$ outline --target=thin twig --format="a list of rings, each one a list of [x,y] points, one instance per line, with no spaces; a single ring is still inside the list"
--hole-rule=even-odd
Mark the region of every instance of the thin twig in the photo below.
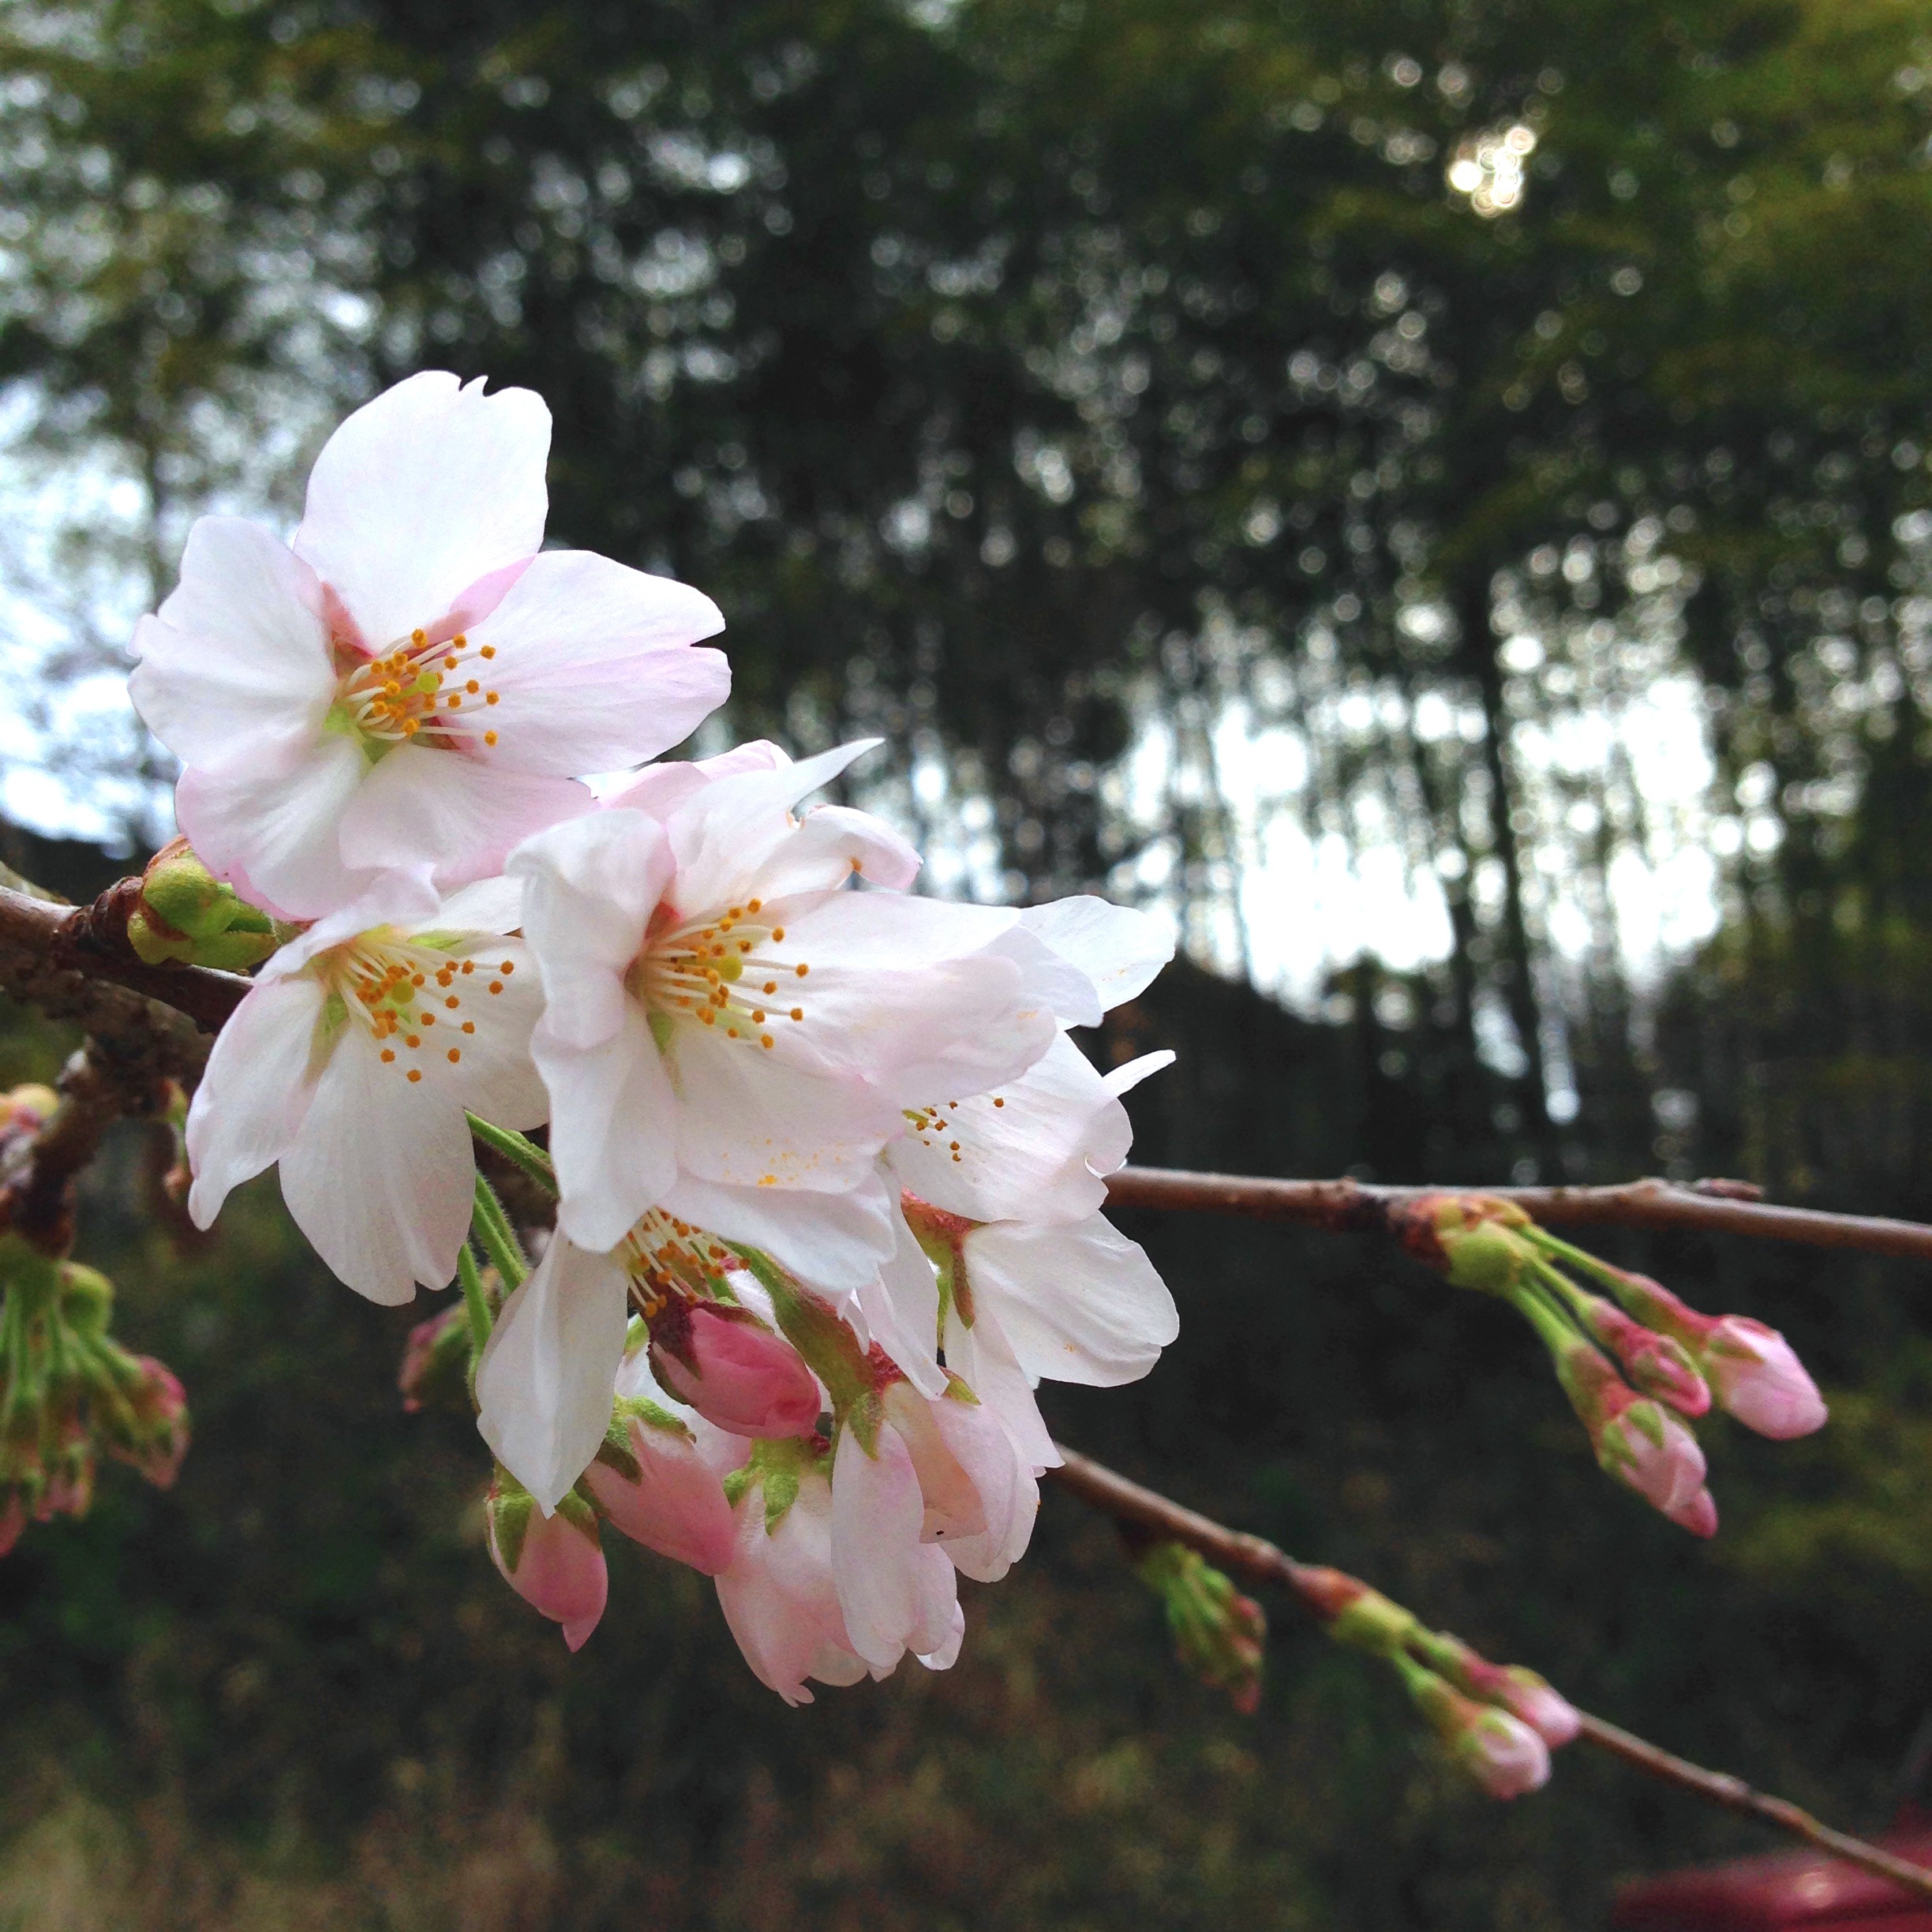
[[[1230,1529],[1059,1444],[1063,1464],[1049,1473],[1078,1498],[1135,1533],[1183,1544],[1245,1581],[1284,1586],[1320,1621],[1327,1622],[1352,1592],[1352,1581],[1324,1567],[1303,1564],[1263,1538]],[[1932,1873],[1874,1845],[1831,1829],[1790,1802],[1761,1793],[1737,1777],[1695,1765],[1597,1717],[1579,1712],[1582,1738],[1659,1780],[1738,1811],[1754,1816],[1924,1899],[1932,1900]]]
[[[1469,1187],[1369,1185],[1347,1179],[1303,1181],[1128,1167],[1114,1174],[1108,1182],[1110,1205],[1211,1213],[1298,1223],[1333,1231],[1380,1231],[1391,1208],[1428,1194],[1480,1195],[1508,1200],[1546,1225],[1615,1225],[1649,1229],[1700,1229],[1932,1261],[1932,1225],[1788,1207],[1764,1202],[1753,1185],[1730,1180],[1678,1183],[1653,1178],[1606,1186]]]

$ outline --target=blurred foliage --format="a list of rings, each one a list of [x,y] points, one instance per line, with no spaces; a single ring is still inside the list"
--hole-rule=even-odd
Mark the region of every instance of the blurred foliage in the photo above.
[[[1841,1207],[1926,1213],[1928,788],[1932,36],[1905,0],[1370,1],[502,3],[502,0],[13,0],[0,26],[0,373],[29,446],[134,478],[133,559],[159,589],[191,514],[286,489],[336,409],[425,363],[534,386],[556,411],[556,534],[702,582],[731,616],[738,722],[811,745],[855,728],[891,734],[907,822],[941,844],[989,825],[998,889],[1155,882],[1208,952],[1241,881],[1214,732],[1235,709],[1304,729],[1321,801],[1444,880],[1455,943],[1439,971],[1340,972],[1319,1024],[1189,967],[1114,1020],[1108,1054],[1175,1045],[1181,1063],[1137,1096],[1143,1159],[1185,1166],[1475,1182],[1527,1172],[1738,1171]],[[0,1924],[137,1926],[1095,1926],[1549,1928],[1595,1924],[1615,1874],[1757,1839],[1573,1750],[1541,1796],[1496,1809],[1429,1753],[1397,1690],[1278,1613],[1262,1712],[1245,1721],[1183,1679],[1109,1531],[1054,1498],[1019,1574],[972,1598],[962,1662],[785,1712],[743,1672],[701,1584],[626,1553],[605,1627],[577,1661],[498,1583],[480,1548],[481,1454],[460,1421],[401,1414],[392,1381],[409,1315],[367,1309],[324,1278],[259,1186],[187,1253],[145,1213],[133,1131],[98,1177],[81,1255],[116,1276],[127,1334],[188,1380],[199,1440],[173,1495],[111,1482],[88,1524],[31,1536],[0,1570]],[[1711,1432],[1724,1533],[1699,1547],[1601,1481],[1530,1337],[1379,1249],[1250,1226],[1144,1226],[1183,1304],[1182,1341],[1143,1387],[1051,1398],[1057,1428],[1203,1507],[1345,1567],[1608,1716],[1853,1823],[1878,1824],[1923,1712],[1929,1309],[1911,1271],[1857,1259],[1672,1239],[1619,1249],[1698,1301],[1782,1326],[1833,1392],[1833,1428],[1795,1448]],[[1524,769],[1530,735],[1604,717],[1680,663],[1698,675],[1734,818],[1724,933],[1653,1002],[1621,983],[1606,934],[1578,974],[1553,964],[1546,854],[1599,909],[1648,806],[1614,754],[1544,811]],[[8,859],[84,897],[99,859],[21,844]],[[1130,810],[1121,757],[1151,737],[1168,747],[1162,798]],[[23,1022],[0,1039],[6,1078],[51,1072],[62,1043]],[[1545,1050],[1559,1033],[1582,1110],[1561,1129],[1544,1116]]]

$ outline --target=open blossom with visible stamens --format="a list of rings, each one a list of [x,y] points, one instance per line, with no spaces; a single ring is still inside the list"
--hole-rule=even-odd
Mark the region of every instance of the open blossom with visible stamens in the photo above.
[[[727,695],[729,675],[721,653],[687,648],[724,627],[716,606],[699,592],[585,552],[542,551],[549,414],[537,395],[427,371],[389,389],[340,425],[318,458],[292,545],[238,518],[204,517],[190,531],[178,589],[137,628],[131,695],[145,723],[184,765],[177,814],[201,860],[248,897],[298,919],[331,913],[387,870],[421,871],[444,890],[495,872],[519,839],[590,803],[578,779],[654,756],[686,736]]]
[[[189,1114],[185,1139],[194,1176],[189,1208],[197,1226],[208,1227],[231,1188],[278,1163],[283,1198],[298,1226],[339,1277],[375,1301],[397,1304],[450,1280],[470,1218],[475,1168],[466,1110],[507,1128],[533,1127],[545,1118],[546,1099],[528,1054],[541,994],[525,945],[509,934],[519,922],[518,888],[507,879],[480,882],[443,900],[421,880],[395,876],[282,949],[266,965],[217,1039]]]
[[[561,1191],[560,1225],[583,1246],[608,1250],[652,1207],[759,1248],[815,1284],[841,1291],[867,1281],[893,1244],[889,1197],[876,1171],[878,1151],[904,1125],[904,1111],[934,1092],[973,1094],[1019,1075],[1046,1050],[1056,1026],[1036,977],[1044,949],[1019,931],[1017,912],[902,897],[918,861],[900,839],[867,814],[828,807],[796,818],[791,808],[867,747],[856,745],[792,766],[685,779],[686,796],[665,797],[676,780],[646,774],[644,811],[620,799],[608,809],[539,833],[511,856],[510,871],[526,882],[526,932],[543,975],[547,1003],[532,1048],[552,1097],[552,1149]],[[856,874],[893,890],[844,890]]]

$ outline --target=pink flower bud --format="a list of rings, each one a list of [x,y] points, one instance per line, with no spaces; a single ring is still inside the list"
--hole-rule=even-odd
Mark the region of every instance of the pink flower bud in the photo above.
[[[470,1357],[467,1310],[459,1301],[410,1329],[397,1376],[404,1410],[413,1414],[447,1393],[468,1406],[465,1383]]]
[[[1694,1434],[1653,1401],[1640,1398],[1625,1388],[1620,1401],[1614,1391],[1605,1392],[1605,1421],[1593,1432],[1599,1465],[1682,1526],[1703,1537],[1714,1534],[1717,1522],[1716,1507],[1705,1484],[1705,1459]]]
[[[1829,1413],[1816,1386],[1782,1335],[1748,1316],[1727,1316],[1717,1321],[1704,1345],[1704,1367],[1721,1406],[1751,1430],[1774,1440],[1788,1440],[1813,1432],[1825,1422]]]
[[[690,1432],[669,1419],[661,1425],[653,1418],[633,1414],[625,1418],[626,1444],[622,1449],[608,1440],[581,1479],[618,1530],[631,1539],[708,1575],[716,1575],[732,1561],[736,1537],[732,1512],[719,1477],[704,1459]]]
[[[1667,1403],[1683,1414],[1694,1417],[1707,1413],[1712,1403],[1711,1391],[1683,1346],[1670,1336],[1653,1331],[1601,1297],[1579,1297],[1588,1330],[1599,1344],[1610,1351],[1640,1391]]]
[[[132,1357],[138,1378],[122,1391],[138,1432],[128,1443],[110,1440],[110,1453],[135,1467],[153,1485],[165,1489],[174,1484],[189,1445],[190,1434],[185,1395],[180,1381],[166,1365],[152,1357]]]
[[[1455,1747],[1458,1760],[1490,1796],[1505,1800],[1539,1788],[1548,1781],[1551,1771],[1550,1752],[1543,1738],[1526,1723],[1507,1712],[1492,1707],[1473,1707],[1475,1714],[1458,1735]]]
[[[534,1499],[512,1480],[500,1477],[492,1487],[485,1508],[490,1553],[499,1570],[514,1589],[541,1613],[560,1624],[564,1641],[573,1652],[582,1647],[601,1619],[607,1600],[608,1578],[594,1515],[580,1498],[566,1495],[555,1514],[546,1518],[537,1508]]]
[[[733,1305],[672,1301],[651,1322],[650,1365],[664,1389],[717,1426],[739,1436],[779,1438],[807,1434],[816,1428],[822,1402],[817,1383],[798,1353],[749,1311]]]
[[[1578,1710],[1539,1675],[1521,1666],[1506,1667],[1503,1674],[1510,1682],[1500,1690],[1499,1700],[1506,1709],[1534,1730],[1550,1749],[1561,1748],[1578,1736],[1582,1724]]]

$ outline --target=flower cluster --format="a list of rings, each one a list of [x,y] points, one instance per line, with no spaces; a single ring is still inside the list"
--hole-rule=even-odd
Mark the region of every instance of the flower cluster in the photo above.
[[[1718,1525],[1716,1504],[1705,1483],[1706,1461],[1690,1422],[1717,1405],[1755,1432],[1780,1440],[1803,1436],[1823,1426],[1828,1411],[1814,1384],[1783,1335],[1749,1317],[1704,1316],[1648,1277],[1614,1267],[1548,1233],[1509,1200],[1482,1195],[1428,1195],[1404,1204],[1391,1217],[1410,1250],[1440,1270],[1453,1284],[1495,1294],[1518,1309],[1548,1349],[1559,1382],[1586,1428],[1601,1466],[1671,1519],[1701,1537],[1713,1535]],[[1614,1301],[1589,1291],[1573,1278],[1579,1275],[1608,1289]]]
[[[11,1551],[28,1522],[86,1515],[92,1500],[96,1466],[101,1453],[130,1464],[157,1488],[172,1485],[189,1443],[189,1423],[181,1383],[161,1362],[128,1352],[107,1333],[114,1290],[106,1278],[91,1268],[44,1254],[15,1235],[0,1237],[0,1556]],[[4,1098],[9,1114],[18,1112],[23,1097],[47,1091],[28,1089]]]
[[[1144,1254],[1099,1211],[1129,1141],[1121,1095],[1168,1055],[1099,1073],[1068,1035],[1145,987],[1170,950],[1149,920],[1088,897],[1020,912],[913,896],[919,855],[874,816],[807,799],[871,747],[858,743],[798,762],[764,743],[695,762],[646,762],[685,737],[727,695],[717,610],[697,591],[586,553],[541,549],[549,415],[536,397],[429,373],[403,382],[348,419],[321,452],[291,545],[229,518],[196,525],[177,589],[137,634],[137,706],[183,766],[177,807],[186,841],[143,897],[144,939],[159,957],[230,963],[273,945],[215,1047],[186,1123],[193,1219],[206,1227],[232,1188],[274,1164],[293,1218],[342,1280],[381,1303],[463,1277],[480,1428],[497,1459],[488,1511],[491,1553],[513,1586],[581,1643],[605,1608],[604,1524],[708,1574],[753,1670],[785,1697],[957,1653],[957,1574],[997,1578],[1027,1547],[1041,1473],[1058,1459],[1034,1401],[1042,1378],[1110,1386],[1145,1374],[1176,1331],[1174,1303]],[[476,1168],[473,1130],[554,1186],[557,1224],[533,1271]],[[420,1335],[405,1377],[411,1391],[454,1350],[454,1325]],[[500,1307],[466,1243],[471,1227],[495,1271]]]
[[[1506,1799],[1540,1788],[1551,1775],[1550,1752],[1575,1739],[1582,1725],[1578,1713],[1538,1674],[1523,1667],[1494,1664],[1458,1638],[1425,1627],[1413,1614],[1352,1577],[1332,1569],[1313,1568],[1302,1573],[1302,1593],[1325,1617],[1332,1638],[1380,1657],[1397,1671],[1417,1708],[1464,1770],[1492,1796]]]

